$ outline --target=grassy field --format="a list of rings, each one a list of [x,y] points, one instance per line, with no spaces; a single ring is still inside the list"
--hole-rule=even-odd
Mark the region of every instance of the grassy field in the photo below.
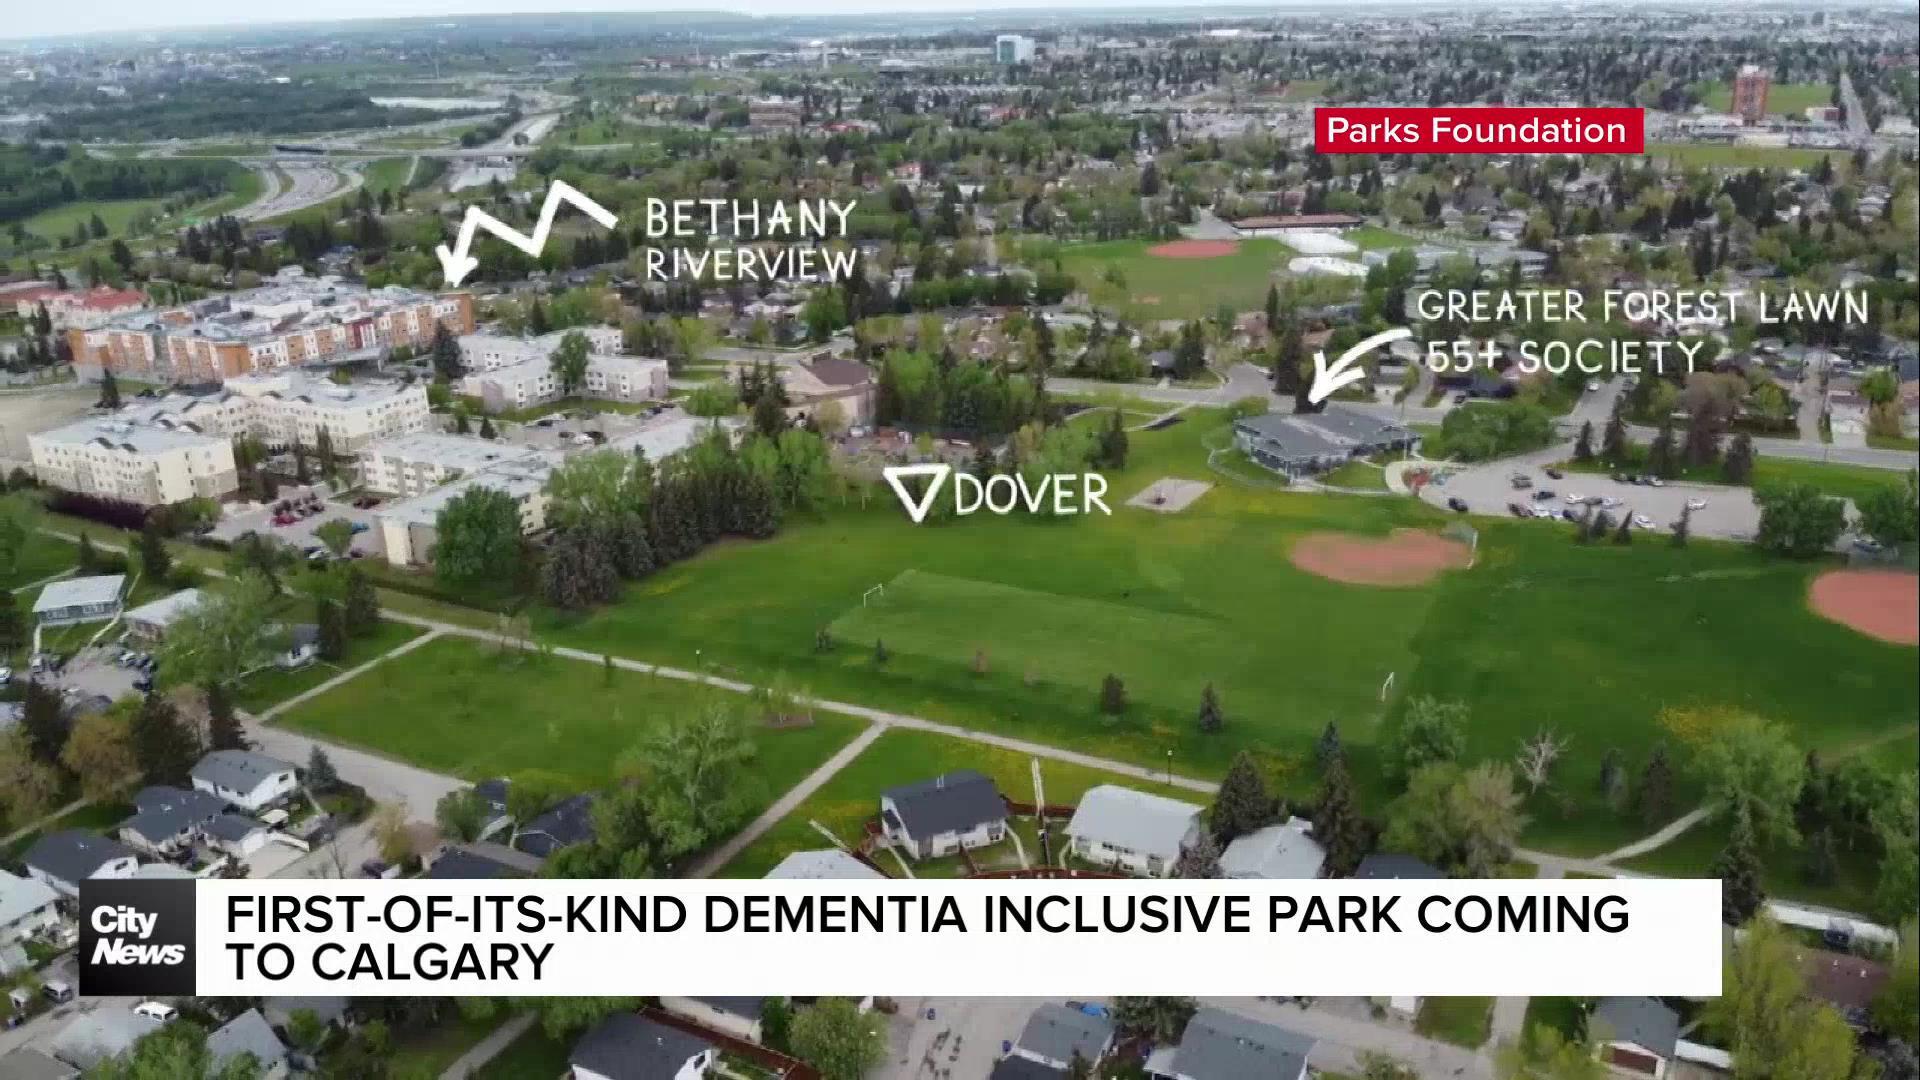
[[[377,159],[365,165],[363,171],[365,188],[376,195],[382,190],[401,190],[411,168],[411,158],[402,156]]]
[[[535,653],[509,653],[467,639],[447,638],[425,644],[397,662],[386,663],[288,712],[280,722],[299,731],[383,751],[430,770],[476,779],[536,768],[583,790],[611,782],[621,756],[636,747],[648,726],[664,714],[696,708],[706,691],[689,683],[615,670],[611,682],[597,665]],[[820,715],[812,727],[762,733],[757,773],[765,783],[765,802],[793,785],[857,733],[860,722],[835,715]]]
[[[477,1021],[465,1019],[454,1011],[451,1016],[430,1028],[410,1032],[395,1040],[391,1048],[389,1068],[394,1077],[438,1077],[463,1054],[476,1045],[504,1021],[496,1016]]]
[[[405,623],[382,621],[373,635],[351,640],[345,656],[340,663],[319,662],[294,671],[269,668],[256,672],[240,683],[234,694],[235,702],[241,709],[257,713],[306,691],[344,671],[372,660],[423,633],[418,627]]]
[[[862,823],[877,813],[880,792],[888,788],[929,778],[957,769],[973,769],[993,779],[1003,795],[1019,801],[1032,802],[1031,756],[931,733],[897,729],[886,732],[810,798],[724,868],[720,877],[761,877],[790,852],[825,846],[825,840],[808,822],[819,822],[851,845],[858,837]],[[1051,804],[1074,805],[1089,788],[1105,783],[1116,783],[1200,804],[1206,800],[1195,793],[1062,762],[1041,760],[1045,799]],[[1023,838],[1030,860],[1038,860],[1036,847]]]
[[[1374,463],[1363,461],[1352,461],[1333,470],[1320,478],[1325,484],[1336,487],[1370,490],[1387,490],[1384,468]]]
[[[1832,87],[1826,83],[1775,83],[1769,86],[1766,101],[1766,112],[1771,115],[1801,117],[1808,107],[1829,105],[1832,99]],[[1709,110],[1724,113],[1732,111],[1732,84],[1720,82],[1712,85],[1705,95],[1704,102]]]
[[[0,588],[17,589],[52,576],[74,566],[77,558],[77,546],[72,542],[35,531],[30,531],[11,572],[0,577]],[[39,592],[35,590],[30,594],[17,598],[17,603],[24,609],[30,609]]]
[[[1489,1038],[1493,1000],[1489,997],[1430,997],[1422,1000],[1414,1027],[1420,1034],[1470,1049],[1477,1048]]]
[[[77,225],[86,225],[93,214],[98,214],[110,237],[127,235],[130,226],[135,218],[144,214],[157,214],[165,200],[153,199],[98,200],[76,201],[45,210],[26,218],[23,224],[28,232],[53,240],[72,235]]]
[[[1063,268],[1098,298],[1108,292],[1134,318],[1190,318],[1211,315],[1224,303],[1242,311],[1260,308],[1274,270],[1283,268],[1294,253],[1275,239],[1259,238],[1243,240],[1232,255],[1202,259],[1180,259],[1149,255],[1148,249],[1158,244],[1144,241],[1116,241],[1062,246],[1060,253]],[[1118,268],[1125,281],[1124,287],[1109,286],[1103,278],[1110,267]]]
[[[1647,144],[1645,151],[1646,156],[1665,160],[1679,165],[1709,168],[1753,168],[1808,169],[1815,168],[1823,157],[1831,158],[1837,171],[1850,167],[1850,159],[1845,152],[1802,148],[1709,143],[1655,143]]]
[[[1641,836],[1644,827],[1601,806],[1593,777],[1606,750],[1620,747],[1635,772],[1656,741],[1674,741],[1662,710],[1748,709],[1785,723],[1805,747],[1830,749],[1913,726],[1920,693],[1911,676],[1914,650],[1871,641],[1809,613],[1804,594],[1819,565],[1775,560],[1731,544],[1580,548],[1526,523],[1483,522],[1477,567],[1416,589],[1368,589],[1337,585],[1292,568],[1285,551],[1300,534],[1327,529],[1379,535],[1396,526],[1437,526],[1442,515],[1406,500],[1295,494],[1220,483],[1193,508],[1174,516],[1119,509],[1115,516],[1061,521],[980,517],[914,528],[887,502],[790,522],[771,543],[728,542],[631,588],[623,603],[580,617],[538,612],[539,629],[558,643],[716,670],[756,681],[784,674],[822,694],[1158,766],[1172,749],[1181,772],[1215,777],[1238,748],[1252,749],[1295,795],[1312,790],[1311,742],[1329,720],[1339,722],[1367,799],[1385,798],[1373,747],[1407,696],[1428,694],[1469,704],[1468,758],[1510,760],[1521,740],[1546,727],[1570,738],[1553,797],[1533,800],[1530,844],[1591,855]],[[1131,467],[1110,477],[1113,505],[1166,475],[1219,480],[1205,468],[1203,444],[1226,424],[1221,413],[1195,409],[1169,430],[1134,433]],[[1203,736],[1192,723],[1202,687],[1218,689],[1229,720],[1224,735]],[[1117,719],[1098,711],[1098,683],[1108,671],[1123,678],[1131,706]],[[862,593],[888,583],[886,600],[863,612]],[[823,655],[813,643],[829,627],[838,645]],[[873,637],[885,638],[889,660],[875,663]],[[1394,696],[1380,703],[1380,684],[1395,672]],[[1693,796],[1693,778],[1682,775],[1681,804]]]
[[[1294,80],[1289,82],[1279,100],[1291,103],[1318,100],[1324,93],[1329,84],[1329,80]]]
[[[1370,224],[1341,232],[1340,238],[1356,244],[1363,250],[1382,250],[1416,246],[1422,242],[1416,237]]]
[[[549,1037],[537,1023],[511,1043],[498,1055],[475,1073],[476,1080],[552,1080],[566,1073],[571,1046],[567,1042]]]

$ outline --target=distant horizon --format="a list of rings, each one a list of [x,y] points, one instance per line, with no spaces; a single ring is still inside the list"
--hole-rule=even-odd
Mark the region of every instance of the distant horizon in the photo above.
[[[756,18],[793,18],[874,15],[945,17],[1084,13],[1189,9],[1246,12],[1255,17],[1284,8],[1310,9],[1336,6],[1329,0],[1280,0],[1224,2],[1217,0],[997,0],[989,6],[960,0],[927,0],[904,12],[894,0],[740,0],[708,4],[673,2],[651,5],[620,0],[567,0],[564,11],[526,10],[527,0],[402,0],[404,11],[387,0],[321,0],[297,16],[262,18],[259,8],[248,0],[189,0],[171,7],[129,0],[91,0],[81,15],[57,6],[23,8],[0,31],[0,40],[14,46],[38,41],[85,37],[186,34],[409,20],[592,15],[733,15]],[[1364,0],[1363,7],[1392,6],[1425,7],[1512,6],[1510,0]],[[1671,0],[1597,0],[1596,7],[1688,6]]]

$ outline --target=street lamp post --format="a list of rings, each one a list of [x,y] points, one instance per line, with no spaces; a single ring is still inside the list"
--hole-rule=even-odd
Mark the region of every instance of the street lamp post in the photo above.
[[[1170,787],[1173,782],[1173,778],[1172,765],[1174,752],[1171,748],[1166,751],[1167,757],[1167,782]]]

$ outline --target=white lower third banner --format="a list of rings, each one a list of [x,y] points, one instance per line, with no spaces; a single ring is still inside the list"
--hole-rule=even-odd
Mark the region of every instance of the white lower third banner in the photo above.
[[[1228,996],[1711,996],[1720,993],[1721,883],[1713,880],[1420,880],[1416,881],[1070,880],[875,881],[763,880],[423,880],[89,881],[82,886],[81,990],[83,994],[652,996],[656,995],[1051,996],[1137,994]]]

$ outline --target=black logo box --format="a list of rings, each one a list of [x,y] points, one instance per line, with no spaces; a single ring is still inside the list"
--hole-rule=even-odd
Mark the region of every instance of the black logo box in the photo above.
[[[197,881],[181,879],[141,880],[90,879],[80,884],[78,965],[79,993],[90,996],[179,996],[195,994],[196,940],[195,896]],[[110,963],[116,941],[124,946],[150,947],[149,955],[160,955],[165,946],[180,945],[178,963]],[[97,925],[111,926],[128,908],[144,916],[156,916],[152,931],[144,938],[127,931],[97,929]]]

